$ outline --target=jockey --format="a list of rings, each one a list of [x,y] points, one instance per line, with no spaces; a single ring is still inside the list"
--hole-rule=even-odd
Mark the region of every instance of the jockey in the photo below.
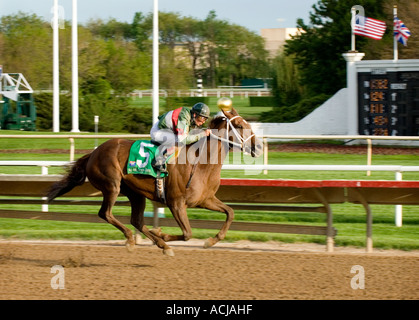
[[[210,108],[205,104],[200,102],[195,104],[192,108],[182,107],[168,112],[160,116],[158,121],[152,126],[150,133],[152,142],[159,145],[159,153],[152,164],[154,168],[161,172],[167,172],[166,165],[165,165],[167,157],[174,152],[174,148],[176,144],[189,145],[210,134],[212,130],[208,129],[202,130],[201,128],[208,118],[210,114]],[[197,130],[191,130],[192,129],[199,129]]]

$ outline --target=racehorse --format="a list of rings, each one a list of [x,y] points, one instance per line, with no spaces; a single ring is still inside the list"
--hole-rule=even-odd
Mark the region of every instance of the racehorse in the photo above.
[[[169,241],[181,240],[188,241],[192,235],[186,209],[198,207],[226,213],[226,220],[216,236],[205,241],[204,247],[209,248],[224,238],[234,218],[234,211],[215,196],[220,184],[220,177],[222,164],[230,149],[238,145],[243,152],[249,153],[254,157],[259,157],[263,150],[262,144],[253,132],[250,125],[232,107],[231,111],[224,111],[212,119],[209,126],[213,133],[195,143],[185,147],[187,152],[198,155],[194,161],[187,157],[184,162],[176,161],[167,165],[168,175],[166,179],[166,203],[182,231],[182,235],[171,235],[163,233],[160,228],[149,230],[144,224],[145,198],[155,201],[159,201],[156,195],[156,186],[154,177],[136,174],[127,174],[127,165],[130,149],[134,141],[116,138],[106,141],[89,154],[83,156],[72,165],[65,176],[51,187],[47,195],[49,203],[55,198],[68,192],[78,185],[82,185],[87,177],[90,183],[103,193],[103,201],[98,216],[121,230],[127,239],[126,244],[128,251],[134,250],[135,241],[132,231],[116,219],[111,212],[119,194],[125,195],[131,203],[131,224],[140,231],[163,251],[167,256],[173,256],[175,252],[165,243]]]

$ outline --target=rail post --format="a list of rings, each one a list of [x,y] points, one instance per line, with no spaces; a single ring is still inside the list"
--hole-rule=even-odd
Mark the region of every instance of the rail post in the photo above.
[[[268,165],[268,142],[267,138],[263,138],[264,157],[264,165]],[[263,172],[265,175],[268,174],[268,170],[265,169]]]
[[[49,211],[49,207],[48,204],[42,204],[41,207],[41,211],[43,212],[47,212]],[[48,167],[46,166],[42,166],[42,175],[48,175]],[[44,200],[47,200],[47,197],[43,197],[40,199]]]
[[[75,147],[75,143],[74,138],[69,138],[70,144],[70,162],[73,162],[74,161]]]
[[[395,225],[398,227],[402,227],[402,205],[395,205]],[[396,171],[395,176],[395,180],[398,181],[402,181],[402,172],[400,171]]]
[[[367,165],[370,166],[371,166],[372,162],[372,141],[371,139],[367,139],[367,146],[368,144],[367,151]],[[367,176],[369,176],[371,175],[371,171],[369,169],[367,172]]]

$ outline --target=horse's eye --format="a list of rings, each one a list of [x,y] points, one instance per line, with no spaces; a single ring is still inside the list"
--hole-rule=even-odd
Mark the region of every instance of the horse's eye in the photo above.
[[[242,125],[237,125],[238,130],[239,129],[242,129],[243,128]]]

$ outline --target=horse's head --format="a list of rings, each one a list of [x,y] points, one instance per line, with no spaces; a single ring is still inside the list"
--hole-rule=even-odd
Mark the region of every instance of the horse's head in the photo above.
[[[253,132],[250,124],[244,119],[238,113],[233,107],[230,111],[222,110],[222,115],[221,113],[213,120],[213,124],[212,129],[225,130],[225,133],[218,136],[219,139],[228,139],[230,146],[239,146],[243,152],[250,154],[253,157],[258,157],[262,154],[263,150],[263,145]]]

